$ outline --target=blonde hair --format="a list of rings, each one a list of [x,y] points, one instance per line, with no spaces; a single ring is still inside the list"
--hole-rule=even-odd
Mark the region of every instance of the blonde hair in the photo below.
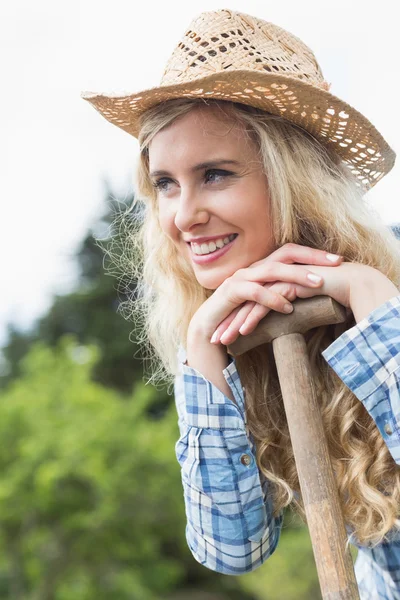
[[[366,205],[362,197],[364,192],[346,166],[338,157],[304,131],[284,120],[252,107],[225,101],[207,100],[208,104],[239,125],[257,145],[269,186],[275,247],[290,243],[306,245],[344,256],[346,261],[365,263],[381,271],[398,287],[400,280],[400,263],[398,243],[394,235]],[[129,315],[140,319],[143,334],[141,340],[152,363],[151,382],[172,381],[177,371],[177,348],[185,345],[187,329],[193,314],[212,292],[201,287],[192,270],[160,227],[157,211],[157,195],[149,177],[148,148],[153,137],[162,129],[189,111],[204,105],[205,100],[175,99],[150,109],[142,118],[139,141],[141,150],[137,166],[135,208],[142,207],[136,228],[126,236],[124,255],[138,282],[138,296],[125,306]],[[373,545],[382,541],[397,524],[400,496],[400,468],[394,461],[378,429],[362,404],[327,365],[320,353],[340,334],[354,324],[352,316],[342,329],[332,326],[321,327],[311,333],[307,343],[318,397],[345,521],[361,544]],[[258,467],[270,481],[275,512],[292,503],[303,513],[299,483],[278,380],[270,346],[265,344],[236,358],[237,369],[246,392],[248,426],[256,441]]]

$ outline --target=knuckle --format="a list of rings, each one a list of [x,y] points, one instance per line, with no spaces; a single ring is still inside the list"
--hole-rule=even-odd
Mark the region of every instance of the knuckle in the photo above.
[[[270,304],[273,308],[278,309],[280,310],[284,301],[284,300],[281,295],[275,292],[271,292],[271,295]]]
[[[238,286],[237,285],[237,281],[234,276],[234,274],[226,279],[225,280],[221,285],[220,287],[223,289],[224,293],[229,294],[229,295],[234,294]]]
[[[267,263],[266,262],[265,269],[265,276],[267,277],[271,277],[269,276],[273,275],[274,270],[275,270],[278,263],[274,260]]]
[[[265,302],[265,295],[263,291],[262,287],[258,286],[253,287],[252,298],[256,303],[261,303]]]
[[[279,289],[277,290],[281,295],[286,297],[292,294],[293,290],[293,284],[289,283],[282,283],[279,287]]]
[[[235,279],[243,279],[244,277],[244,270],[245,269],[241,268],[237,270],[231,277]]]
[[[293,243],[286,243],[282,248],[282,256],[286,259],[292,258],[298,249],[298,245]]]
[[[219,288],[224,298],[228,299],[229,300],[233,300],[236,295],[236,289],[234,283],[234,282],[231,278],[228,278],[221,284],[220,288]]]
[[[298,247],[298,245],[294,243],[290,242],[285,244],[282,246],[282,250],[285,255],[291,255]]]
[[[281,247],[284,249],[288,250],[292,250],[296,248],[297,248],[298,245],[292,242],[287,242]]]

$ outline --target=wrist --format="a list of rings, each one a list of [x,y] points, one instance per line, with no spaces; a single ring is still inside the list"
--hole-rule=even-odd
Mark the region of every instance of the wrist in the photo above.
[[[186,350],[188,364],[194,361],[197,362],[197,358],[205,354],[208,356],[226,357],[226,367],[228,364],[228,356],[226,347],[222,344],[211,344],[210,339],[211,335],[203,329],[202,325],[198,326],[193,325],[188,328]]]
[[[234,398],[232,392],[225,379],[222,371],[228,366],[229,362],[226,347],[221,344],[211,344],[209,338],[204,332],[203,328],[189,327],[187,338],[186,353],[186,365],[194,369],[213,384],[226,396],[234,402]]]
[[[188,327],[187,336],[187,345],[192,344],[205,344],[210,343],[211,333],[209,336],[206,329],[203,325],[192,320]]]
[[[380,271],[372,267],[364,265],[362,270],[360,271],[359,276],[355,278],[350,290],[350,307],[357,323],[366,317],[374,310],[392,298],[400,294],[398,288]]]

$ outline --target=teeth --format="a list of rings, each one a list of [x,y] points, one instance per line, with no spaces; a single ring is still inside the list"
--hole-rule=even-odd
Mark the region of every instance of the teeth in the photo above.
[[[191,243],[192,251],[197,255],[205,255],[216,251],[216,250],[221,248],[227,244],[235,238],[237,234],[232,234],[224,238],[220,238],[212,241],[208,243],[203,243],[200,245],[195,243]]]

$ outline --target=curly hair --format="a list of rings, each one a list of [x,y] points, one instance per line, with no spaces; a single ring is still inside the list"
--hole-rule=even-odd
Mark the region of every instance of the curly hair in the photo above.
[[[382,271],[397,287],[400,282],[400,259],[398,242],[392,232],[364,201],[365,191],[336,153],[290,122],[255,108],[227,101],[192,99],[175,99],[152,108],[142,116],[139,140],[140,153],[136,167],[135,197],[133,207],[141,207],[134,228],[125,232],[124,250],[125,266],[139,281],[137,296],[125,304],[125,312],[143,324],[141,342],[151,362],[150,382],[173,381],[178,370],[177,351],[180,345],[185,346],[188,327],[192,316],[211,293],[197,282],[191,266],[180,256],[173,243],[162,230],[158,218],[156,192],[150,180],[148,150],[150,142],[158,132],[184,114],[206,104],[239,124],[256,145],[268,180],[275,248],[290,243],[305,245],[343,256],[346,261],[363,263]],[[362,404],[329,367],[320,353],[344,331],[355,324],[351,314],[344,325],[321,327],[311,331],[307,343],[315,384],[344,517],[346,524],[360,544],[375,545],[384,540],[398,523],[400,496],[400,468],[393,459],[375,423]],[[269,480],[275,513],[291,503],[304,516],[299,482],[278,379],[270,345],[263,345],[236,358],[236,365],[245,390],[248,426],[255,440],[258,467]]]

